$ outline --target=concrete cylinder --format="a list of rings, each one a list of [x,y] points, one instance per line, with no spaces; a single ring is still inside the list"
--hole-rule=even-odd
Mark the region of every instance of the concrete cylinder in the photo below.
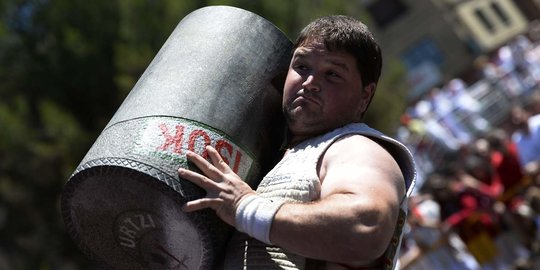
[[[85,254],[106,268],[123,269],[212,269],[219,258],[231,228],[217,218],[211,209],[185,214],[180,207],[187,201],[205,196],[205,191],[178,177],[178,167],[194,167],[186,162],[185,151],[189,150],[205,155],[204,145],[213,145],[233,170],[251,185],[256,187],[257,181],[277,157],[285,128],[281,112],[281,91],[291,54],[292,42],[270,22],[250,12],[232,7],[212,6],[199,9],[187,15],[177,26],[69,179],[64,188],[61,200],[62,213],[68,232]]]

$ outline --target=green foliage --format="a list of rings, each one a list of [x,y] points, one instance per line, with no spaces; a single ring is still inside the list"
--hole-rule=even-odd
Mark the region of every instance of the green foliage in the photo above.
[[[387,59],[384,64],[387,66],[383,71],[382,75],[377,88],[375,96],[365,116],[365,120],[369,125],[390,135],[397,129],[399,123],[398,120],[404,112],[406,108],[406,98],[408,87],[403,78],[405,77],[405,68],[401,63],[394,59]]]
[[[65,182],[172,31],[183,17],[195,9],[209,5],[230,5],[249,10],[271,21],[292,39],[306,23],[319,16],[331,14],[346,14],[367,20],[357,1],[338,0],[184,0],[123,0],[101,1],[69,0],[0,0],[0,269],[91,269],[95,267],[82,254],[67,235],[59,213],[59,196]],[[367,115],[368,123],[389,132],[403,109],[404,84],[400,81],[404,71],[396,64],[389,64],[379,85],[377,95]]]
[[[114,65],[116,68],[116,73],[114,78],[116,85],[120,90],[117,98],[123,99],[135,84],[162,45],[181,19],[190,12],[200,7],[200,1],[177,1],[173,0],[161,1],[131,0],[118,1],[118,8],[119,12],[118,17],[119,22],[118,29],[118,34],[114,43]]]

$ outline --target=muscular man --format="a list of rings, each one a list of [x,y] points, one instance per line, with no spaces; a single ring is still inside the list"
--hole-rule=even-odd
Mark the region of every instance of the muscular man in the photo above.
[[[201,169],[202,174],[179,168],[179,175],[207,190],[207,197],[187,202],[184,211],[194,211],[209,207],[215,210],[218,216],[238,230],[230,241],[224,264],[224,269],[392,269],[401,239],[401,231],[406,215],[406,201],[414,183],[415,173],[411,156],[403,145],[362,123],[363,116],[374,94],[381,70],[382,62],[379,46],[365,25],[348,16],[328,16],[314,21],[303,30],[297,40],[284,87],[282,106],[288,127],[287,149],[282,159],[264,178],[255,192],[225,164],[216,150],[208,146],[209,161],[193,153],[188,153],[187,158]]]

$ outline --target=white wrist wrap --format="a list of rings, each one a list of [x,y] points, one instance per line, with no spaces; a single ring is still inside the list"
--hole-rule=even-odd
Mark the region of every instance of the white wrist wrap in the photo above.
[[[271,244],[269,237],[271,225],[275,214],[283,203],[281,202],[273,202],[272,200],[266,199],[256,195],[250,195],[250,196],[242,200],[236,210],[235,218],[236,224],[236,228],[240,231],[245,233],[254,238],[267,244]]]

